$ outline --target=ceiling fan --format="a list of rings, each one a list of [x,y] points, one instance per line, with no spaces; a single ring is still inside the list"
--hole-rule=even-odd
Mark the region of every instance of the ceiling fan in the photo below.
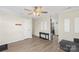
[[[35,6],[35,8],[34,6],[32,10],[27,9],[23,9],[26,11],[31,12],[27,14],[29,15],[40,16],[40,15],[43,14],[49,13],[47,11],[43,11],[43,7],[39,6]]]

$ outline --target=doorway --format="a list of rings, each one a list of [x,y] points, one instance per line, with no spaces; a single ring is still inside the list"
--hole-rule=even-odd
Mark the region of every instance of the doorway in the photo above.
[[[55,38],[53,37],[58,37],[58,22],[57,18],[53,19],[55,18],[50,17],[50,27],[51,39],[52,40]]]

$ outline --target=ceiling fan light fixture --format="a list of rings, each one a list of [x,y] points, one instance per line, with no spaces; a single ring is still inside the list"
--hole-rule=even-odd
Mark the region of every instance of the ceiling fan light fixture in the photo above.
[[[41,15],[40,12],[36,12],[38,13],[35,15],[40,16]]]
[[[33,15],[36,16],[40,16],[42,14],[39,12],[33,12]]]
[[[37,13],[33,12],[33,15],[36,16],[36,14]]]
[[[38,6],[35,6],[34,9],[33,9],[31,14],[33,14],[35,16],[41,16],[39,15],[47,13],[47,11],[43,11],[42,7],[40,6],[36,7]],[[27,10],[28,12],[28,9],[24,9]]]

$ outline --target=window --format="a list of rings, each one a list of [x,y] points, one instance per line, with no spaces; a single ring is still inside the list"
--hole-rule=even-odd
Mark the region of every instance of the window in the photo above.
[[[64,19],[64,32],[70,32],[70,19],[66,18],[68,19]]]

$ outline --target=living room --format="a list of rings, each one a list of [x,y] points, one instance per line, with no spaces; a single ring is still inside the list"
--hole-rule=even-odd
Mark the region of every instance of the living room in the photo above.
[[[25,7],[21,6],[2,6],[4,7],[0,7],[0,12],[1,10],[0,17],[0,29],[1,27],[0,32],[1,36],[0,37],[1,41],[0,43],[1,51],[3,50],[7,52],[17,52],[21,51],[28,52],[39,52],[37,51],[42,52],[60,52],[71,51],[73,48],[74,47],[78,49],[78,47],[76,47],[76,43],[74,43],[74,38],[75,39],[76,39],[78,43],[78,37],[79,39],[78,34],[79,36],[78,31],[79,33],[78,29],[79,21],[78,23],[79,17],[78,19],[79,11],[79,7],[69,6],[23,6]],[[60,41],[62,44],[62,40],[64,40],[65,45],[64,46],[64,48],[61,43],[60,45]],[[73,51],[78,51],[74,49]],[[66,50],[64,49],[65,47],[66,49]],[[73,45],[70,44],[72,44],[73,42]],[[75,20],[76,18],[76,22]],[[61,46],[62,48],[60,48]]]

